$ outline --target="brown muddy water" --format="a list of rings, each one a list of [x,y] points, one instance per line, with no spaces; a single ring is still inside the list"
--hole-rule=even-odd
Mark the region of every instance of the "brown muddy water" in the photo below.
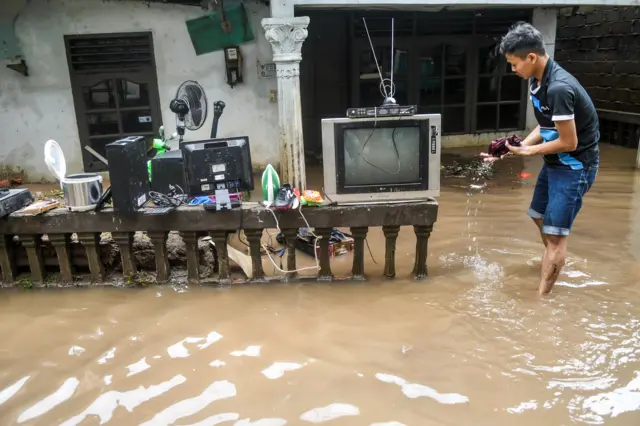
[[[538,233],[526,213],[540,163],[539,159],[511,159],[500,164],[493,180],[454,178],[444,181],[439,218],[430,241],[430,279],[420,284],[408,279],[413,263],[414,238],[409,228],[399,237],[398,279],[391,283],[374,278],[381,275],[384,245],[380,230],[370,230],[369,242],[377,264],[367,257],[368,284],[247,286],[227,289],[170,286],[141,289],[75,289],[3,292],[0,296],[0,425],[255,425],[266,426],[320,424],[341,425],[562,425],[581,424],[640,425],[640,175],[633,171],[634,151],[607,147],[603,153],[601,171],[570,236],[568,263],[551,297],[537,297],[541,246]],[[350,267],[350,256],[335,259],[334,272],[345,273]],[[529,178],[517,177],[522,172],[534,174]]]

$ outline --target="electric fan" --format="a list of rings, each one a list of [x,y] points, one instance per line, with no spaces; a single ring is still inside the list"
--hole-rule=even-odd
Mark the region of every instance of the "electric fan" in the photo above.
[[[208,104],[205,92],[201,85],[195,81],[189,80],[182,83],[178,89],[175,98],[170,102],[170,110],[176,114],[176,126],[179,137],[179,142],[183,142],[183,137],[186,129],[192,131],[197,130],[202,127],[206,120],[207,116]]]

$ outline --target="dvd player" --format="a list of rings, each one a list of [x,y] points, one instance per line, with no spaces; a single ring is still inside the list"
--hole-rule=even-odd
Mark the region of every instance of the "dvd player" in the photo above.
[[[396,105],[386,105],[379,107],[371,107],[351,108],[347,109],[347,114],[345,115],[349,118],[361,118],[382,117],[405,116],[411,116],[417,114],[417,106],[413,105],[406,106]]]

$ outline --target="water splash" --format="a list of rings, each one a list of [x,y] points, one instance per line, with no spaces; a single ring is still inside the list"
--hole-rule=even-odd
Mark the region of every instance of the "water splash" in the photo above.
[[[491,164],[481,162],[469,167],[469,176],[470,181],[467,193],[467,205],[466,215],[469,219],[467,226],[467,235],[470,241],[469,250],[475,257],[479,256],[478,238],[480,235],[480,228],[477,220],[478,214],[483,208],[482,196],[486,191],[488,179],[493,175],[493,169]]]

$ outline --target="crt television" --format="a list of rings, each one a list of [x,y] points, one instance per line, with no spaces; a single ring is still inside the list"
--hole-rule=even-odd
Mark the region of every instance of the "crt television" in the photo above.
[[[396,202],[432,198],[440,196],[441,132],[441,114],[422,114],[409,116],[353,118],[337,118],[323,119],[321,123],[322,133],[324,183],[324,191],[329,199],[340,204],[351,203]]]
[[[245,136],[239,137],[225,138],[186,142],[180,145],[183,156],[183,164],[185,180],[189,196],[214,195],[216,189],[227,189],[231,193],[250,191],[254,188],[249,138]]]

